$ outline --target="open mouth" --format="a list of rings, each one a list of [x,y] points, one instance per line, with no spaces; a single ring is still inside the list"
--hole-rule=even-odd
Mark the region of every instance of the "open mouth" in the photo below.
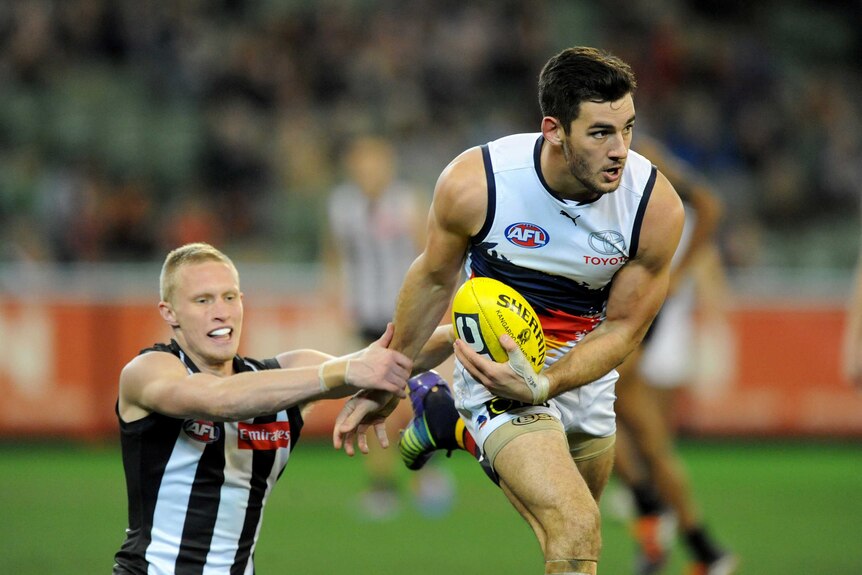
[[[607,180],[612,181],[616,180],[621,176],[622,170],[622,166],[615,166],[602,170],[602,172],[605,176]]]
[[[210,331],[207,335],[214,338],[222,338],[229,337],[232,332],[232,328],[227,327],[223,327]]]

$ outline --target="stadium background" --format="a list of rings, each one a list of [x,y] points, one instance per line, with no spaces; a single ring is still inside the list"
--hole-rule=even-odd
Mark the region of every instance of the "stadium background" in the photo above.
[[[536,130],[539,114],[534,91],[538,69],[551,54],[575,43],[601,46],[631,62],[638,76],[638,128],[660,138],[709,178],[728,206],[718,241],[733,287],[726,325],[705,327],[697,341],[702,370],[679,414],[695,484],[738,547],[766,548],[772,536],[776,551],[752,574],[815,560],[809,572],[860,573],[862,561],[852,534],[862,527],[859,441],[862,436],[862,398],[842,379],[839,367],[845,304],[860,242],[862,40],[858,2],[637,1],[628,3],[501,0],[495,2],[200,0],[167,3],[97,0],[16,0],[0,4],[0,466],[0,514],[8,518],[0,542],[0,573],[103,572],[121,538],[124,514],[113,408],[118,370],[138,349],[168,336],[155,311],[158,269],[164,251],[184,241],[204,239],[225,249],[241,269],[247,312],[244,348],[261,357],[289,347],[317,347],[337,354],[353,347],[320,264],[325,198],[340,176],[336,157],[351,134],[380,131],[398,145],[401,175],[429,194],[440,170],[458,151],[507,133]],[[358,472],[320,447],[308,447],[308,467],[293,461],[284,480],[321,494],[307,499],[334,511],[330,522],[356,527],[339,505],[350,483],[324,488],[330,475],[347,479]],[[503,513],[498,539],[460,548],[480,566],[490,564],[484,554],[499,540],[531,542],[524,527],[486,485],[471,496]],[[832,542],[799,557],[800,542],[780,536],[792,520],[816,524],[815,510],[826,518],[821,539]],[[42,540],[52,526],[86,539],[93,555],[45,555]],[[297,528],[269,510],[264,537],[290,540]],[[469,533],[475,512],[430,524],[436,533]],[[392,572],[381,558],[351,550],[358,573]],[[308,431],[325,437],[332,407],[315,411]],[[361,525],[376,549],[397,536],[403,524],[381,535]],[[609,525],[611,553],[626,555],[625,535]],[[527,570],[537,558],[530,545],[511,549]],[[93,531],[86,518],[101,505],[105,529]],[[452,460],[470,494],[471,470]],[[811,505],[825,491],[835,499]]]

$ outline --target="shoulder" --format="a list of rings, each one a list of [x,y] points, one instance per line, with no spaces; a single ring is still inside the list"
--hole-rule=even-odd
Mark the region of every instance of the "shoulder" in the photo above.
[[[466,150],[453,159],[444,169],[439,177],[437,186],[440,188],[442,184],[448,188],[457,187],[463,187],[480,181],[484,182],[485,178],[483,155],[481,147],[477,146]]]
[[[187,377],[188,373],[180,358],[173,354],[168,346],[160,346],[160,348],[148,351],[137,356],[127,363],[121,372],[119,381],[118,402],[119,413],[122,420],[128,422],[140,419],[153,410],[144,406],[145,402],[143,398]]]
[[[157,379],[174,374],[179,377],[185,377],[188,372],[180,358],[173,354],[168,346],[159,346],[137,356],[125,365],[121,373],[120,382],[121,388],[125,385],[133,384],[138,385],[145,384],[147,381]]]
[[[657,172],[654,186],[645,210],[637,259],[652,260],[657,264],[662,266],[669,263],[676,249],[681,234],[685,216],[684,207],[680,198],[669,181],[661,172]]]
[[[472,235],[480,229],[487,209],[487,180],[481,147],[474,147],[463,152],[449,163],[439,177],[435,189],[433,203],[433,213],[443,227],[457,229],[464,232],[468,235]]]

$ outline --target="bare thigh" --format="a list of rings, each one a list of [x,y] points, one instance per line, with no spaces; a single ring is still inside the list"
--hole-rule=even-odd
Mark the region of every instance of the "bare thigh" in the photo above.
[[[586,483],[594,500],[598,502],[608,482],[613,469],[615,457],[615,448],[611,448],[603,453],[593,458],[577,461],[575,463],[582,477]]]
[[[558,430],[542,430],[521,435],[513,439],[501,449],[494,462],[504,493],[533,529],[547,560],[570,559],[598,560],[601,544],[597,504],[587,483],[570,455],[566,436]],[[590,465],[589,473],[598,473],[598,466]]]

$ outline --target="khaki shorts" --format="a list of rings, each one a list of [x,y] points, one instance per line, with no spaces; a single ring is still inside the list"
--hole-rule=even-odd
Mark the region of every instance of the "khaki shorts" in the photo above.
[[[505,445],[518,436],[536,431],[553,430],[564,433],[563,426],[558,419],[549,414],[541,413],[519,416],[505,423],[496,429],[489,435],[484,444],[484,454],[493,468],[496,457]],[[615,443],[615,434],[604,437],[597,437],[578,432],[574,432],[567,435],[570,454],[575,462],[589,460],[599,456],[611,449]]]

